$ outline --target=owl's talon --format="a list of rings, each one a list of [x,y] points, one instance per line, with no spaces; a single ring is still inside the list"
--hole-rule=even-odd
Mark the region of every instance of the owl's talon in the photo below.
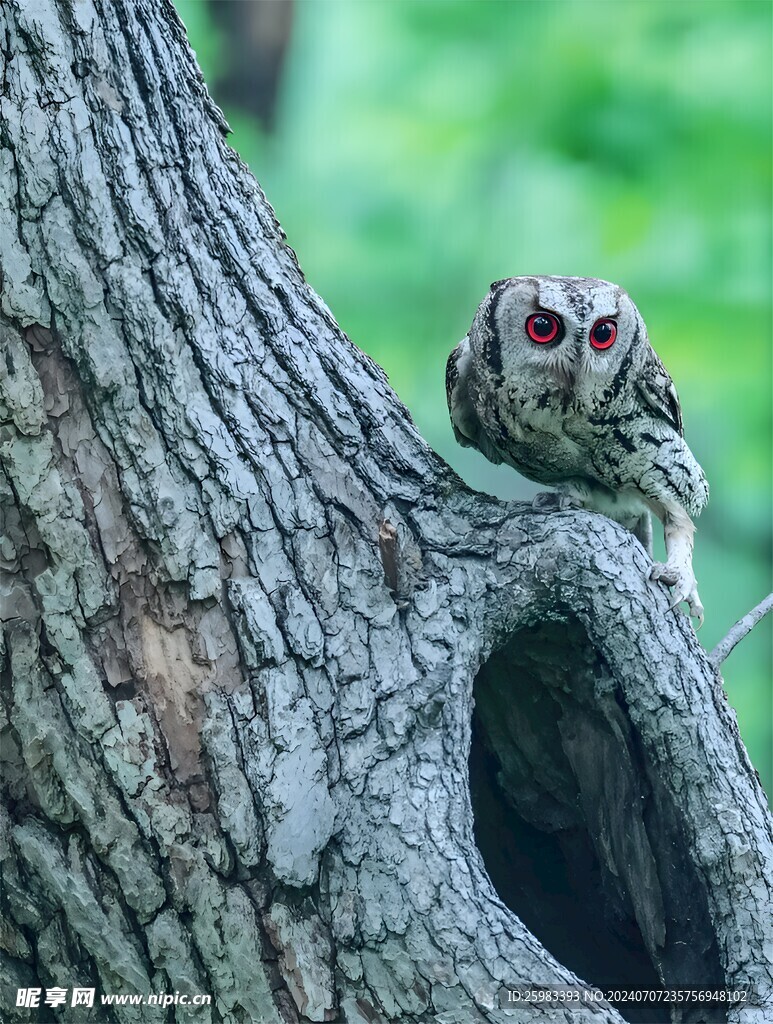
[[[697,619],[697,624],[695,627],[696,631],[702,627],[704,620],[704,610],[696,591],[692,593],[674,600],[670,606],[670,610],[675,611],[684,600],[688,604],[689,613],[691,618]]]
[[[697,584],[691,568],[681,568],[677,565],[666,563],[656,563],[650,573],[650,578],[673,588],[672,600],[668,610],[675,611],[682,602],[687,602],[690,616],[698,620],[696,630],[702,626],[704,619],[704,609],[697,591]]]
[[[532,508],[536,511],[564,511],[573,508],[580,507],[570,497],[559,492],[551,491],[541,491],[536,494],[532,501]]]
[[[698,603],[688,601],[689,611],[691,618],[698,620],[694,627],[696,631],[700,629],[704,622],[704,613],[703,608],[698,601]]]
[[[678,568],[667,563],[655,563],[650,572],[650,580],[658,581],[670,587],[676,585],[680,578],[680,573]]]

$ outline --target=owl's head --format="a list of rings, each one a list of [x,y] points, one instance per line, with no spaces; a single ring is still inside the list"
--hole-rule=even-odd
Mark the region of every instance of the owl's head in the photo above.
[[[531,375],[540,378],[552,378],[558,387],[576,392],[586,384],[612,379],[626,357],[630,358],[636,348],[648,346],[645,326],[637,308],[623,289],[612,283],[592,278],[535,276],[510,278],[494,283],[478,310],[469,336],[478,358],[506,380]]]

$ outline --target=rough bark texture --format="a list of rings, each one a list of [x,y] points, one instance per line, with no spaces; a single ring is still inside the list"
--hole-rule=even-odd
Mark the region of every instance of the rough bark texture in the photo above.
[[[635,539],[598,514],[536,512],[471,493],[423,442],[379,369],[347,340],[304,280],[260,189],[224,141],[225,122],[209,100],[174,13],[154,0],[6,1],[0,9],[0,257],[2,264],[0,396],[3,779],[0,965],[4,1019],[31,1019],[12,1005],[18,985],[95,985],[99,992],[210,992],[210,1009],[95,1008],[93,1020],[138,1021],[621,1021],[615,1008],[498,1010],[499,985],[572,983],[572,967],[590,982],[689,984],[749,989],[758,1008],[733,1012],[732,1020],[768,1020],[772,978],[772,828],[765,801],[714,672],[684,615],[668,613],[667,592],[647,580],[649,561]],[[724,1020],[725,1011],[692,1010],[675,1020]],[[551,895],[542,876],[551,864],[565,884]],[[67,1009],[56,1019],[86,1020]]]

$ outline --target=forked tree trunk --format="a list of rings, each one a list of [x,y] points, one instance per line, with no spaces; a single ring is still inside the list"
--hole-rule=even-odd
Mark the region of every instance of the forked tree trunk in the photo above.
[[[176,1021],[621,1021],[613,1007],[498,1009],[501,985],[590,983],[744,988],[758,1009],[732,1010],[732,1020],[767,1020],[772,981],[771,820],[717,678],[685,617],[668,613],[668,595],[647,579],[648,559],[634,539],[600,515],[538,512],[473,493],[428,449],[377,367],[348,341],[304,279],[264,196],[232,151],[170,5],[152,0],[4,0],[1,10],[0,255],[2,262],[2,358],[0,364],[3,776],[0,964],[4,1020],[35,1020],[35,1011],[14,1008],[17,987],[93,986],[98,993],[212,993],[210,1009],[138,1007],[57,1010],[59,1020]],[[675,1010],[675,1020],[726,1020],[726,1008]],[[621,1008],[627,1020],[668,1020],[667,1009]]]

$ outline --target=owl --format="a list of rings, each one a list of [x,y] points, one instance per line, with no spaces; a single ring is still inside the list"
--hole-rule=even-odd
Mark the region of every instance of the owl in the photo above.
[[[468,334],[450,354],[446,375],[447,400],[456,440],[462,445],[476,448],[493,463],[507,463],[532,481],[555,486],[561,505],[573,505],[603,513],[635,533],[651,555],[651,511],[663,522],[667,561],[653,566],[651,577],[673,588],[673,609],[686,600],[691,615],[703,622],[703,611],[692,566],[694,521],[708,501],[708,486],[703,472],[684,439],[680,402],[672,380],[650,344],[643,319],[625,291],[612,283],[590,278],[539,276],[510,278],[494,283],[479,307]]]

